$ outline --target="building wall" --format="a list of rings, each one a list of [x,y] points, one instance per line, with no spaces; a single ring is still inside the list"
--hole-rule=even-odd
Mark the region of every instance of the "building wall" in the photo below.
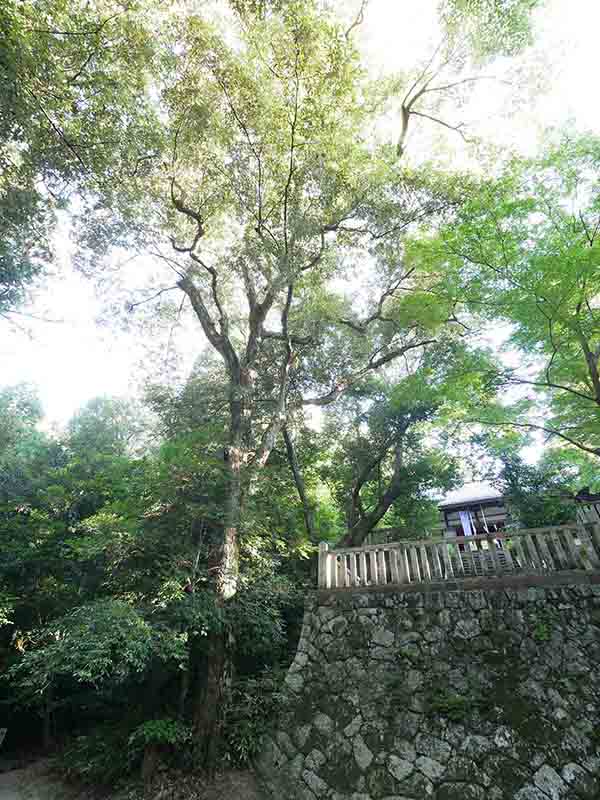
[[[600,797],[600,576],[574,576],[537,579],[537,586],[498,585],[492,590],[457,590],[442,592],[324,592],[308,601],[298,653],[287,675],[283,707],[256,765],[271,796],[280,800],[596,800]]]
[[[476,521],[478,526],[483,528],[483,514],[491,532],[497,526],[501,528],[506,524],[507,518],[507,512],[504,504],[466,503],[460,507],[452,507],[448,509],[440,508],[440,513],[442,524],[448,532],[454,534],[455,530],[461,528],[460,510],[470,511]]]

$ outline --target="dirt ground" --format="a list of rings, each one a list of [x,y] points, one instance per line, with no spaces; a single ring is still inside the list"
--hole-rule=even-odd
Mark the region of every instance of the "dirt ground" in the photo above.
[[[255,778],[250,772],[236,771],[217,776],[214,781],[208,782],[201,776],[187,776],[178,778],[170,775],[166,778],[162,786],[157,787],[157,791],[151,800],[265,800],[265,795],[261,793]]]
[[[21,769],[11,770],[0,774],[0,800],[75,800],[77,793],[63,784],[49,773],[46,762],[41,761]]]
[[[160,777],[149,800],[265,800],[252,773],[240,771],[233,771],[218,776],[209,783],[203,775],[196,775],[167,773]],[[13,770],[0,774],[0,800],[141,800],[142,794],[134,789],[101,796],[89,790],[79,790],[63,783],[50,772],[46,763],[41,761],[24,768]]]

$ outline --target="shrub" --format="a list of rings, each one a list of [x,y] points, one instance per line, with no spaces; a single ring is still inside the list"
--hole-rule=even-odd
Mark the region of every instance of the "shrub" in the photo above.
[[[67,778],[83,782],[87,784],[114,785],[128,776],[133,767],[133,761],[128,748],[129,727],[106,724],[97,727],[86,735],[80,735],[73,739],[55,759],[55,765]]]
[[[280,690],[285,674],[283,669],[265,671],[260,677],[239,681],[233,688],[230,699],[225,710],[224,721],[224,751],[221,758],[230,765],[238,767],[247,767],[259,751],[263,734],[267,732],[272,718],[280,707],[283,697]]]
[[[177,720],[169,718],[148,720],[137,727],[130,735],[128,741],[132,754],[141,751],[145,746],[150,744],[165,745],[181,745],[190,741],[191,737],[191,729],[183,723]]]

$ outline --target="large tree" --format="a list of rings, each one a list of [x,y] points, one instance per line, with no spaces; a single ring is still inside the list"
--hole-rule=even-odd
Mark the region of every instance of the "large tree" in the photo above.
[[[472,75],[445,85],[440,70],[454,63],[456,31],[436,52],[442,66],[432,68],[433,59],[405,81],[401,118],[392,141],[380,143],[379,125],[398,94],[398,81],[372,83],[362,68],[352,36],[356,26],[342,25],[315,2],[295,0],[285,4],[243,4],[224,30],[198,15],[183,16],[155,33],[160,67],[147,83],[156,106],[161,154],[116,183],[102,176],[86,199],[81,239],[94,269],[102,273],[100,255],[116,247],[149,257],[170,276],[128,304],[133,312],[144,300],[163,299],[168,291],[179,292],[178,309],[190,309],[200,329],[199,348],[208,342],[221,359],[227,402],[224,488],[220,528],[214,531],[208,566],[219,606],[236,595],[239,581],[239,537],[245,504],[289,420],[310,407],[325,407],[381,370],[424,351],[442,335],[449,339],[462,330],[455,313],[455,298],[435,298],[429,289],[438,276],[405,258],[403,235],[428,221],[440,221],[462,203],[469,183],[464,177],[437,176],[431,169],[417,171],[398,161],[411,117],[427,117],[428,124],[440,121],[423,107],[424,100],[472,83]],[[227,657],[225,637],[218,631],[210,635],[207,685],[196,701],[196,726],[199,752],[211,754],[218,728],[217,712],[225,689]]]

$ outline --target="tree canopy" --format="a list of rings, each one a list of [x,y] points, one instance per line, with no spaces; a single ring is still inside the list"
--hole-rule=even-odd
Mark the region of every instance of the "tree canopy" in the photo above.
[[[265,714],[278,703],[276,675],[294,652],[319,540],[354,546],[379,536],[425,537],[437,533],[439,499],[467,475],[469,451],[480,478],[489,466],[525,526],[569,519],[562,499],[585,485],[596,487],[600,443],[599,206],[597,178],[600,143],[593,135],[564,135],[534,159],[501,152],[487,170],[441,168],[441,160],[410,157],[413,146],[428,128],[465,138],[462,105],[495,60],[516,59],[531,42],[535,0],[450,0],[439,5],[441,43],[409,72],[376,80],[364,64],[358,38],[369,5],[360,2],[351,16],[316,0],[188,4],[68,0],[9,2],[0,11],[5,46],[0,56],[0,210],[0,316],[13,314],[50,259],[59,211],[72,223],[76,265],[110,297],[115,325],[124,320],[153,346],[165,332],[165,364],[182,329],[195,367],[178,382],[164,370],[140,369],[142,390],[136,401],[105,395],[91,399],[59,430],[48,430],[34,388],[24,385],[0,389],[0,657],[5,668],[1,692],[14,720],[23,712],[41,718],[45,744],[72,726],[81,734],[63,753],[63,764],[77,774],[118,776],[115,751],[150,770],[155,756],[179,746],[195,764],[247,763],[257,750]],[[537,429],[553,441],[537,465],[527,463],[519,451]],[[498,342],[502,331],[517,362],[509,367]]]
[[[598,301],[600,290],[598,260],[599,203],[597,181],[599,141],[591,135],[565,138],[537,159],[511,159],[497,179],[485,181],[458,212],[456,223],[446,228],[438,238],[420,245],[422,254],[446,269],[450,292],[458,294],[474,317],[507,322],[510,327],[510,344],[528,358],[520,367],[503,370],[507,386],[535,389],[535,415],[530,418],[531,401],[508,423],[538,430],[595,456],[600,455],[600,323]]]

